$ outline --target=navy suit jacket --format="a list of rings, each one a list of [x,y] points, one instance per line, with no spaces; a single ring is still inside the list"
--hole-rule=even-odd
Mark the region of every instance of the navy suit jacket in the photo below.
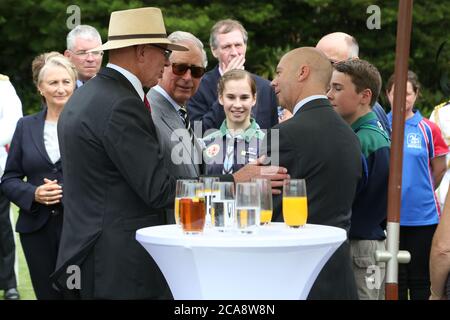
[[[46,109],[38,113],[21,118],[18,122],[10,147],[4,174],[2,178],[1,186],[4,193],[10,201],[14,203],[20,208],[19,215],[16,226],[16,231],[20,233],[30,233],[38,230],[43,227],[51,215],[63,209],[62,204],[47,206],[41,204],[34,201],[34,197],[36,188],[44,183],[44,178],[52,180],[57,179],[59,184],[63,184],[63,179],[61,161],[59,160],[53,165],[45,149],[43,134],[46,114]],[[27,181],[22,180],[26,178]]]
[[[217,87],[220,77],[218,65],[214,69],[206,73],[201,80],[199,88],[195,95],[187,102],[187,110],[193,127],[195,130],[195,121],[202,121],[202,126],[203,132],[209,129],[219,129],[225,118],[225,114],[223,110],[223,106],[219,103],[218,98]],[[256,82],[257,92],[257,99],[256,104],[252,111],[253,117],[259,125],[261,129],[268,129],[277,124],[278,124],[277,103],[277,99],[273,89],[269,81],[253,74],[252,75]]]

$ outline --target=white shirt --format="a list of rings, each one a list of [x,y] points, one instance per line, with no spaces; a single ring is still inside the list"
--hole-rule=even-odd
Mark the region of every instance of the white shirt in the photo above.
[[[20,100],[16,93],[16,92],[10,81],[5,79],[0,79],[0,178],[5,167],[7,156],[5,145],[10,144],[16,127],[17,121],[23,116],[22,111],[22,105]]]
[[[181,108],[179,104],[174,100],[170,97],[170,96],[161,86],[157,85],[152,88],[158,92],[162,95],[170,102],[177,112],[178,114],[180,109]],[[149,94],[148,92],[147,95]]]
[[[323,95],[313,95],[299,101],[296,105],[293,110],[293,115],[295,115],[297,111],[307,103],[313,100],[320,99],[328,99],[327,96]]]
[[[44,130],[44,142],[47,153],[49,157],[53,164],[55,164],[60,158],[60,153],[57,132],[57,123],[55,122],[45,121]]]
[[[142,84],[138,78],[133,74],[127,70],[121,67],[111,63],[109,63],[105,66],[111,68],[117,71],[127,78],[127,79],[133,86],[136,91],[139,95],[142,101],[144,100],[144,93],[143,89]]]

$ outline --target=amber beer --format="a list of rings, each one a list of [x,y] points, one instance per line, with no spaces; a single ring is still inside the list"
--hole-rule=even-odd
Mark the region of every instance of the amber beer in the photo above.
[[[205,214],[206,210],[205,201],[204,197],[196,197],[194,198],[184,198],[180,199],[179,203],[181,223],[184,232],[188,234],[193,234],[202,233],[204,228],[205,222]]]

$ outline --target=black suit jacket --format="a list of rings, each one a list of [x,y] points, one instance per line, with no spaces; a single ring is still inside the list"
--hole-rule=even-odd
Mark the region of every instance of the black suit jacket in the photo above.
[[[95,77],[76,90],[64,108],[58,123],[58,133],[65,179],[65,215],[56,271],[53,276],[61,288],[66,288],[67,267],[73,264],[82,266],[81,271],[88,272],[87,277],[94,282],[89,284],[93,298],[110,299],[130,299],[163,298],[168,287],[157,265],[146,251],[135,239],[135,230],[145,227],[164,224],[164,207],[173,205],[175,184],[175,178],[170,176],[163,163],[158,144],[156,130],[148,110],[131,84],[123,75],[111,68],[103,68]],[[84,269],[82,264],[87,256],[90,262]]]
[[[31,233],[38,230],[45,225],[51,214],[61,213],[63,209],[62,204],[47,206],[41,204],[34,201],[34,197],[36,188],[44,183],[44,177],[52,180],[57,179],[59,184],[63,184],[63,177],[61,164],[60,160],[53,164],[48,155],[45,148],[43,136],[46,113],[46,108],[44,110],[36,114],[24,117],[19,120],[11,143],[4,174],[2,178],[2,182],[1,186],[4,193],[10,201],[14,203],[20,208],[19,215],[16,226],[16,231],[20,233]],[[26,181],[22,180],[26,177]]]
[[[194,96],[190,98],[187,104],[187,110],[193,127],[196,121],[202,121],[202,128],[204,132],[209,129],[219,129],[225,118],[225,114],[223,110],[223,106],[219,103],[218,98],[217,87],[220,77],[219,69],[217,65],[214,69],[206,73],[202,78],[199,88]],[[262,129],[268,129],[278,123],[277,102],[276,96],[270,82],[256,75],[252,74],[256,82],[257,92],[256,104],[253,108],[252,113],[254,118]]]
[[[307,103],[290,119],[274,127],[267,137],[269,144],[277,128],[279,135],[279,144],[269,145],[267,154],[271,157],[272,163],[276,163],[277,147],[279,148],[279,164],[287,169],[292,178],[301,178],[306,179],[308,202],[308,223],[333,226],[343,228],[348,232],[350,225],[351,209],[358,181],[361,175],[361,151],[359,141],[351,129],[334,110],[327,99],[317,99]],[[317,279],[310,293],[309,299],[357,299],[355,283],[350,263],[350,254],[348,244],[344,243],[327,263]],[[276,197],[274,206],[277,210],[274,214],[274,221],[283,221],[281,210],[281,197]]]

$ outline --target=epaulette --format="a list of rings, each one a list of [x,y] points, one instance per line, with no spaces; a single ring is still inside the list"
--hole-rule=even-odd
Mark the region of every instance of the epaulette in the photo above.
[[[8,81],[9,79],[9,77],[5,75],[1,74],[0,75],[0,81]]]
[[[450,104],[450,100],[449,100],[447,101],[446,101],[436,106],[435,106],[434,110],[437,110],[449,104]]]

